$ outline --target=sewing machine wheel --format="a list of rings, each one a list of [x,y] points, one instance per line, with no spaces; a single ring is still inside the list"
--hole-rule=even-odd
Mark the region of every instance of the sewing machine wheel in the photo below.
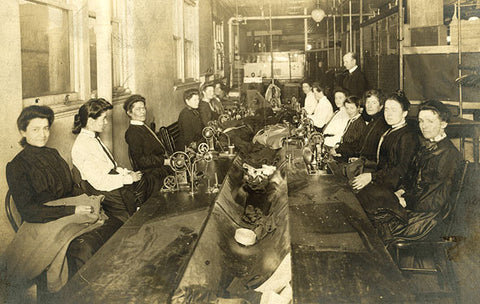
[[[200,143],[198,147],[198,152],[202,154],[204,154],[210,151],[209,146],[205,143]]]
[[[174,176],[170,175],[170,176],[165,177],[164,182],[164,188],[170,190],[171,190],[175,189],[176,185],[176,181]]]
[[[181,172],[186,170],[187,169],[188,155],[184,152],[179,151],[174,153],[170,156],[170,165],[175,172]]]
[[[214,137],[215,133],[214,128],[210,126],[206,127],[202,130],[202,135],[205,139],[209,139]]]

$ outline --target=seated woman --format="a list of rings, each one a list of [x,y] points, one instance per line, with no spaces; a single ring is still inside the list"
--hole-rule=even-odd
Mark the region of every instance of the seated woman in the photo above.
[[[223,106],[215,99],[214,90],[213,84],[208,83],[203,86],[202,93],[202,99],[198,105],[198,109],[203,126],[207,126],[209,121],[216,120],[223,111]]]
[[[351,158],[356,158],[361,157],[365,163],[376,164],[376,156],[378,144],[382,135],[389,127],[385,120],[383,110],[385,99],[384,94],[379,90],[372,89],[366,92],[364,97],[365,101],[365,110],[371,119],[366,125],[361,136],[359,143],[355,142],[349,142],[343,141],[336,150],[336,153],[341,154],[343,159],[347,160]]]
[[[226,97],[225,86],[222,82],[217,82],[214,87],[214,99],[215,99],[220,111],[220,114],[224,113],[225,109],[224,111],[223,103],[222,103]]]
[[[433,229],[438,226],[445,211],[449,209],[449,199],[450,191],[457,168],[462,159],[460,153],[447,137],[445,130],[451,116],[450,112],[444,104],[435,100],[429,100],[420,105],[418,116],[419,125],[423,138],[421,147],[416,155],[407,179],[402,188],[395,193],[399,200],[399,204],[407,210],[407,222],[394,220],[383,226],[387,231],[382,232],[388,237],[407,239],[422,239],[433,233]]]
[[[419,143],[419,136],[414,128],[406,124],[406,118],[410,105],[409,101],[402,91],[398,91],[386,99],[384,114],[386,122],[390,127],[381,137],[377,149],[377,163],[376,170],[371,173],[363,173],[355,177],[352,182],[353,189],[359,191],[357,195],[360,202],[369,216],[376,216],[378,208],[391,208],[392,212],[397,213],[399,217],[406,219],[406,212],[397,202],[398,200],[394,194],[404,182],[411,164],[412,160],[418,149]]]
[[[315,128],[319,131],[323,131],[325,125],[329,122],[333,115],[333,109],[332,105],[324,93],[324,89],[317,83],[313,83],[313,92],[316,102],[314,110],[312,115],[307,115],[308,118],[312,119]]]
[[[343,89],[337,89],[334,94],[335,100],[335,104],[338,109],[330,120],[327,124],[324,130],[325,140],[324,144],[330,148],[335,147],[339,143],[347,125],[349,118],[344,105],[346,98],[347,100],[348,93]]]
[[[186,106],[180,113],[178,119],[179,135],[178,144],[179,150],[184,150],[186,146],[196,149],[197,145],[203,140],[202,131],[205,125],[203,124],[198,110],[199,104],[199,91],[195,89],[185,90],[183,97]]]
[[[125,139],[128,145],[128,150],[132,165],[134,170],[141,170],[145,178],[150,180],[149,184],[154,188],[146,192],[152,192],[161,189],[165,177],[171,173],[168,168],[169,160],[165,147],[153,130],[150,129],[145,123],[147,114],[145,98],[139,95],[131,95],[125,102],[123,107],[130,120],[130,124],[125,134]]]
[[[355,96],[349,96],[344,103],[344,107],[348,117],[348,120],[340,139],[340,142],[333,147],[330,152],[333,156],[338,157],[342,157],[342,154],[337,151],[341,151],[341,145],[347,144],[353,148],[358,150],[366,126],[365,122],[361,116],[360,110],[361,108],[360,103],[360,99]]]
[[[107,124],[106,112],[114,107],[102,97],[98,99],[91,99],[79,108],[78,114],[76,114],[72,132],[78,135],[72,147],[72,162],[80,172],[82,180],[87,182],[88,194],[105,195],[103,206],[107,215],[115,217],[123,222],[129,218],[151,193],[147,193],[149,186],[146,180],[142,179],[142,173],[139,171],[131,171],[127,169],[119,167],[114,159],[112,154],[106,146],[98,136],[104,129]]]
[[[17,120],[17,125],[22,137],[20,143],[23,148],[6,167],[6,175],[9,189],[19,213],[24,221],[30,223],[50,223],[72,215],[77,216],[76,223],[79,216],[87,217],[89,223],[95,223],[99,218],[99,210],[94,210],[92,206],[80,200],[79,205],[68,205],[52,206],[46,204],[59,199],[72,197],[82,193],[75,190],[69,166],[56,149],[46,147],[50,134],[50,128],[54,120],[54,113],[49,107],[35,105],[24,108]],[[122,224],[114,218],[108,218],[103,225],[74,239],[70,244],[67,251],[67,256],[70,274],[75,273],[109,238]],[[40,241],[49,236],[36,235],[35,239]],[[17,257],[25,258],[24,253],[16,252]],[[38,247],[33,250],[39,254],[44,251]],[[17,236],[23,231],[24,225],[22,225]],[[41,258],[37,257],[35,263],[40,263]],[[36,226],[38,230],[41,226]]]

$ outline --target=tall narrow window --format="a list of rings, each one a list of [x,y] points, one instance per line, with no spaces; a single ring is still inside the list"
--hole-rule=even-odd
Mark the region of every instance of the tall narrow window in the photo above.
[[[19,5],[20,16],[21,46],[22,74],[23,98],[57,94],[71,92],[72,88],[71,70],[70,37],[71,24],[68,10],[42,3],[20,0]]]
[[[218,74],[222,74],[223,76],[224,62],[224,31],[223,22],[215,22],[214,20],[213,24],[214,30],[214,55],[215,73]]]
[[[199,21],[198,16],[198,5],[196,0],[175,0],[175,4],[173,8],[173,18],[174,22],[173,29],[173,50],[175,62],[175,74],[176,80],[182,82],[186,80],[193,80],[198,78],[199,55],[198,42],[198,25]]]

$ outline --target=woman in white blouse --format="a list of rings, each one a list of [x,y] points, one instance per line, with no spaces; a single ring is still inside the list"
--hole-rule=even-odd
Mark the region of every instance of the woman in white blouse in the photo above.
[[[334,95],[335,99],[335,103],[338,109],[334,114],[332,118],[328,123],[325,128],[324,132],[325,138],[325,145],[329,147],[335,147],[336,144],[340,143],[340,141],[347,125],[349,117],[345,108],[345,101],[348,95],[347,91],[340,88],[336,90]]]
[[[115,217],[124,222],[135,212],[137,207],[143,202],[145,183],[142,179],[142,174],[139,170],[135,172],[118,166],[112,154],[102,141],[98,135],[103,132],[107,123],[107,111],[111,110],[113,106],[103,98],[91,99],[79,108],[79,112],[75,116],[74,126],[72,132],[78,135],[72,147],[72,161],[75,167],[80,171],[81,177],[87,189],[88,194],[105,195],[105,201],[102,203],[107,215]]]

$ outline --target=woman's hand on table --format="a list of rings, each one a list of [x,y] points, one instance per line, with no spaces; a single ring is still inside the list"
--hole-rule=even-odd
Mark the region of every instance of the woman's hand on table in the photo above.
[[[370,173],[362,173],[354,178],[352,184],[353,189],[356,190],[360,190],[362,189],[372,181],[372,174]]]

